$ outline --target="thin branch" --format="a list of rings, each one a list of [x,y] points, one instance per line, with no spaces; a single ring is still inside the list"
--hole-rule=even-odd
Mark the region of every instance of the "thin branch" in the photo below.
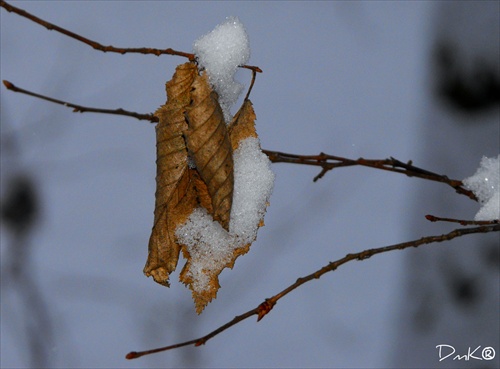
[[[198,346],[202,345],[212,338],[242,321],[256,314],[259,321],[270,312],[278,300],[302,285],[314,279],[318,279],[326,273],[334,271],[342,265],[354,260],[362,261],[375,255],[395,250],[401,250],[412,247],[418,247],[427,244],[449,241],[455,238],[471,234],[482,233],[496,232],[500,231],[500,225],[494,224],[495,225],[482,226],[474,228],[463,228],[454,230],[447,234],[425,237],[411,241],[378,248],[368,249],[358,253],[348,254],[344,257],[328,264],[320,269],[304,277],[298,279],[291,285],[272,297],[267,299],[258,306],[234,318],[230,321],[204,336],[198,338],[164,347],[142,351],[132,351],[126,355],[126,359],[134,359],[143,356],[191,345]]]
[[[170,48],[165,49],[145,48],[118,48],[110,45],[106,46],[86,38],[35,16],[22,9],[13,6],[2,0],[0,2],[0,6],[4,7],[9,12],[13,12],[34,22],[50,30],[53,30],[63,34],[71,38],[75,39],[92,47],[97,50],[105,52],[113,52],[123,54],[130,53],[153,54],[157,56],[164,54],[182,56],[187,58],[191,61],[195,61],[195,55],[174,50]]]
[[[473,200],[477,201],[477,197],[470,191],[464,188],[462,182],[458,180],[451,179],[444,175],[437,174],[412,165],[412,162],[405,163],[393,158],[378,160],[373,160],[361,158],[355,160],[321,153],[318,155],[300,155],[267,150],[263,150],[268,156],[273,163],[287,163],[319,166],[323,170],[312,180],[316,181],[321,178],[329,171],[335,168],[358,165],[383,170],[404,174],[410,177],[417,177],[433,181],[445,183],[454,188],[457,193],[467,196]]]
[[[254,70],[252,70],[252,77],[251,82],[246,95],[244,100],[248,100],[252,89],[254,85],[256,77],[256,71]]]
[[[18,87],[13,84],[9,81],[3,80],[3,84],[4,84],[6,88],[12,91],[21,93],[38,98],[68,107],[73,108],[73,112],[81,112],[79,113],[88,112],[101,113],[108,114],[128,116],[133,117],[140,120],[147,120],[151,122],[157,122],[158,118],[152,114],[142,114],[125,110],[121,108],[115,109],[104,109],[87,107],[79,105],[74,104],[35,93]]]
[[[322,171],[313,179],[316,181],[329,171],[336,168],[358,165],[383,170],[404,174],[410,177],[417,177],[425,179],[444,183],[454,188],[457,193],[465,195],[473,200],[477,201],[476,197],[471,191],[464,188],[461,181],[451,179],[444,175],[437,174],[412,165],[411,161],[407,163],[402,162],[394,158],[384,159],[368,159],[360,158],[355,160],[323,153],[316,155],[301,155],[269,150],[263,150],[272,163],[283,163],[318,166],[322,167]],[[104,109],[82,106],[56,99],[20,88],[8,81],[4,80],[3,82],[7,89],[21,93],[72,108],[74,112],[91,112],[120,115],[133,117],[140,120],[147,120],[151,122],[157,122],[159,119],[152,114],[143,114],[124,110],[120,108],[116,109]],[[250,93],[255,80],[256,72],[252,72],[252,80],[245,100]]]
[[[90,46],[95,49],[104,52],[113,52],[121,54],[129,53],[152,54],[158,56],[166,54],[169,55],[174,55],[188,58],[192,62],[196,62],[196,55],[194,54],[175,50],[171,48],[164,49],[148,48],[143,47],[139,48],[120,48],[109,45],[105,46],[97,42],[84,37],[35,16],[22,9],[13,6],[2,0],[0,0],[0,6],[4,8],[9,12],[13,12],[34,22],[50,30],[56,31]],[[256,66],[243,65],[242,67],[257,72],[263,72],[260,68]]]
[[[489,220],[478,221],[462,220],[458,219],[448,218],[439,217],[431,215],[426,215],[425,218],[430,221],[433,222],[441,221],[454,223],[458,223],[464,226],[469,225],[490,225],[499,224],[500,220],[499,219]]]
[[[263,73],[262,69],[257,66],[246,65],[242,65],[238,67],[243,68],[251,70],[254,72]]]

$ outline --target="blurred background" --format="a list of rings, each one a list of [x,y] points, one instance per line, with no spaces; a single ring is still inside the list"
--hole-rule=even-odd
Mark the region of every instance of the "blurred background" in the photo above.
[[[499,234],[475,235],[450,242],[376,256],[361,263],[351,262],[285,296],[258,325],[252,317],[197,348],[184,348],[131,361],[124,360],[126,352],[162,346],[200,337],[262,302],[302,277],[349,253],[448,232],[458,226],[426,222],[425,214],[472,220],[480,206],[442,184],[366,168],[335,169],[313,184],[319,168],[273,163],[276,183],[263,227],[249,252],[221,274],[219,296],[197,317],[189,290],[177,282],[182,260],[168,290],[142,275],[153,218],[155,183],[155,132],[152,124],[125,117],[87,113],[75,114],[69,109],[1,88],[1,367],[143,367],[490,367],[499,367]],[[390,156],[459,180],[474,174],[482,156],[499,155],[500,92],[499,1],[429,2],[326,2],[16,1],[11,4],[106,46],[168,48],[190,52],[194,41],[231,15],[239,16],[249,35],[252,54],[249,64],[262,67],[251,96],[257,116],[257,128],[263,148],[298,154],[326,153],[351,158],[383,159]],[[149,114],[166,101],[164,85],[184,58],[168,56],[106,54],[1,9],[1,78],[32,91],[85,106],[125,109]],[[497,355],[492,361],[439,361],[437,344],[452,345],[460,355],[469,349],[493,347]],[[240,69],[237,79],[248,86],[252,74]]]

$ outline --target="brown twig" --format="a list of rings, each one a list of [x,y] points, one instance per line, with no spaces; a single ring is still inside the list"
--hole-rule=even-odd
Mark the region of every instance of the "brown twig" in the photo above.
[[[300,286],[314,279],[318,279],[325,274],[333,271],[342,265],[354,260],[362,261],[375,255],[395,250],[401,250],[412,247],[418,247],[422,245],[447,241],[451,240],[455,238],[471,234],[481,233],[496,232],[500,231],[500,225],[494,224],[495,225],[482,226],[474,228],[463,228],[454,230],[447,234],[425,237],[411,241],[378,248],[368,249],[357,253],[349,254],[342,258],[330,263],[318,270],[304,277],[298,279],[291,285],[272,297],[264,300],[259,306],[240,315],[206,335],[202,337],[164,347],[137,352],[133,351],[126,355],[126,359],[132,359],[151,354],[191,345],[198,346],[205,344],[210,339],[242,321],[256,314],[259,321],[268,314],[277,302],[286,295]]]
[[[464,226],[469,225],[490,225],[499,224],[500,222],[498,219],[490,220],[477,221],[465,220],[456,219],[439,217],[431,215],[426,215],[425,218],[430,221],[433,222],[442,221],[454,223],[458,223]]]
[[[254,70],[252,70],[252,77],[251,82],[246,95],[244,100],[248,100],[252,89],[254,85],[256,77],[256,71]]]
[[[84,37],[35,16],[22,9],[16,7],[9,4],[5,0],[0,0],[0,6],[4,8],[9,12],[13,12],[34,22],[50,30],[56,31],[90,46],[95,49],[104,52],[112,52],[121,54],[130,53],[152,54],[158,56],[166,54],[169,55],[174,55],[188,58],[191,61],[196,61],[196,55],[194,54],[175,50],[171,48],[164,49],[148,48],[143,47],[139,48],[122,48],[111,46],[112,45],[105,46],[97,42]],[[262,70],[256,66],[244,65],[240,67],[252,70],[252,71],[262,73]]]
[[[404,174],[410,177],[417,177],[433,181],[445,183],[454,188],[457,193],[467,196],[473,200],[477,201],[477,197],[470,191],[464,188],[461,181],[451,179],[446,176],[431,172],[415,166],[411,162],[405,163],[393,158],[378,160],[373,160],[361,158],[355,160],[321,153],[318,155],[300,155],[268,150],[263,150],[268,156],[273,163],[288,163],[319,166],[323,169],[313,180],[316,181],[321,178],[329,171],[335,168],[358,165],[383,170]]]
[[[246,65],[242,65],[238,67],[243,68],[251,70],[256,73],[259,72],[257,73],[261,73],[263,72],[262,69],[257,66]]]
[[[323,153],[316,155],[301,155],[269,150],[263,150],[272,163],[285,163],[318,166],[322,168],[321,172],[312,180],[316,181],[327,172],[335,168],[359,165],[377,169],[389,171],[404,174],[410,177],[417,177],[429,180],[445,183],[454,188],[457,193],[465,195],[477,202],[476,196],[470,191],[464,188],[461,181],[450,179],[446,176],[431,172],[415,166],[413,166],[411,162],[407,163],[402,162],[394,158],[384,159],[368,159],[360,158],[355,160]],[[133,117],[140,120],[147,120],[151,122],[157,122],[159,119],[152,114],[144,114],[123,110],[125,109],[104,109],[82,106],[56,99],[20,88],[8,81],[4,80],[3,82],[7,89],[32,96],[61,105],[73,108],[73,112],[91,112],[120,115]],[[248,99],[255,80],[256,72],[253,70],[251,83],[245,99]]]
[[[9,81],[3,80],[3,84],[4,84],[6,88],[12,91],[21,93],[38,98],[68,107],[73,108],[73,112],[90,112],[108,114],[128,116],[133,117],[140,120],[147,120],[151,122],[157,122],[158,118],[152,114],[142,114],[125,110],[121,108],[115,109],[110,109],[92,108],[74,104],[35,93],[18,87]]]
[[[164,49],[147,48],[143,47],[139,48],[120,48],[109,45],[110,46],[105,46],[99,43],[86,38],[35,16],[22,9],[13,6],[2,0],[1,0],[0,5],[8,11],[15,13],[32,21],[50,30],[53,30],[86,44],[97,50],[105,52],[113,52],[122,54],[131,53],[152,54],[158,56],[163,54],[174,55],[185,57],[192,61],[195,61],[195,55],[193,54],[177,51],[170,48]]]

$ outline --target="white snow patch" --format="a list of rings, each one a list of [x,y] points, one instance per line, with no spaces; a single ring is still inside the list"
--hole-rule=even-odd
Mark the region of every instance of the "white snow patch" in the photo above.
[[[496,158],[491,158],[483,157],[480,163],[480,166],[474,175],[463,180],[464,185],[476,195],[481,205],[479,212],[475,215],[475,220],[487,220],[500,219],[500,155]]]
[[[208,279],[204,272],[223,268],[226,263],[230,261],[234,250],[252,242],[256,239],[259,223],[263,220],[267,204],[271,195],[274,183],[274,174],[270,168],[270,162],[267,156],[261,151],[258,138],[250,137],[240,142],[238,149],[234,153],[234,188],[233,201],[228,232],[208,214],[204,208],[196,208],[186,222],[176,229],[176,233],[179,243],[186,245],[188,251],[191,256],[191,264],[190,275],[193,279],[193,290],[200,292],[206,289],[208,285]]]
[[[235,81],[234,78],[238,66],[246,64],[250,56],[249,39],[244,27],[237,17],[228,17],[225,21],[217,26],[214,30],[198,39],[193,46],[194,53],[197,56],[199,65],[206,70],[210,81],[214,89],[219,95],[219,102],[223,111],[226,123],[230,122],[232,117],[230,111],[231,108],[237,100],[243,89],[243,85]]]

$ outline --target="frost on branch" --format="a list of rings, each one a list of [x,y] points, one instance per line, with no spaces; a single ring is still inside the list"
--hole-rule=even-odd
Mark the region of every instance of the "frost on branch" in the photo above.
[[[170,274],[176,269],[181,249],[186,262],[179,279],[191,289],[198,314],[215,297],[219,286],[218,276],[224,268],[232,268],[237,257],[247,252],[257,235],[258,228],[264,224],[263,219],[273,187],[274,175],[270,169],[270,160],[262,153],[255,127],[255,114],[251,101],[246,100],[228,125],[227,118],[229,110],[241,91],[234,79],[234,73],[238,65],[245,63],[249,57],[248,40],[241,23],[235,18],[230,18],[211,33],[199,40],[195,46],[200,53],[198,59],[201,69],[191,62],[178,66],[172,80],[166,83],[167,102],[154,113],[160,120],[156,128],[157,138],[157,185],[154,224],[149,243],[148,259],[143,272],[148,276],[152,276],[156,282],[168,286]]]
[[[481,208],[475,216],[475,220],[487,220],[500,219],[500,155],[496,158],[491,158],[483,157],[480,163],[480,166],[474,175],[463,180],[464,185],[475,194],[481,204]]]

